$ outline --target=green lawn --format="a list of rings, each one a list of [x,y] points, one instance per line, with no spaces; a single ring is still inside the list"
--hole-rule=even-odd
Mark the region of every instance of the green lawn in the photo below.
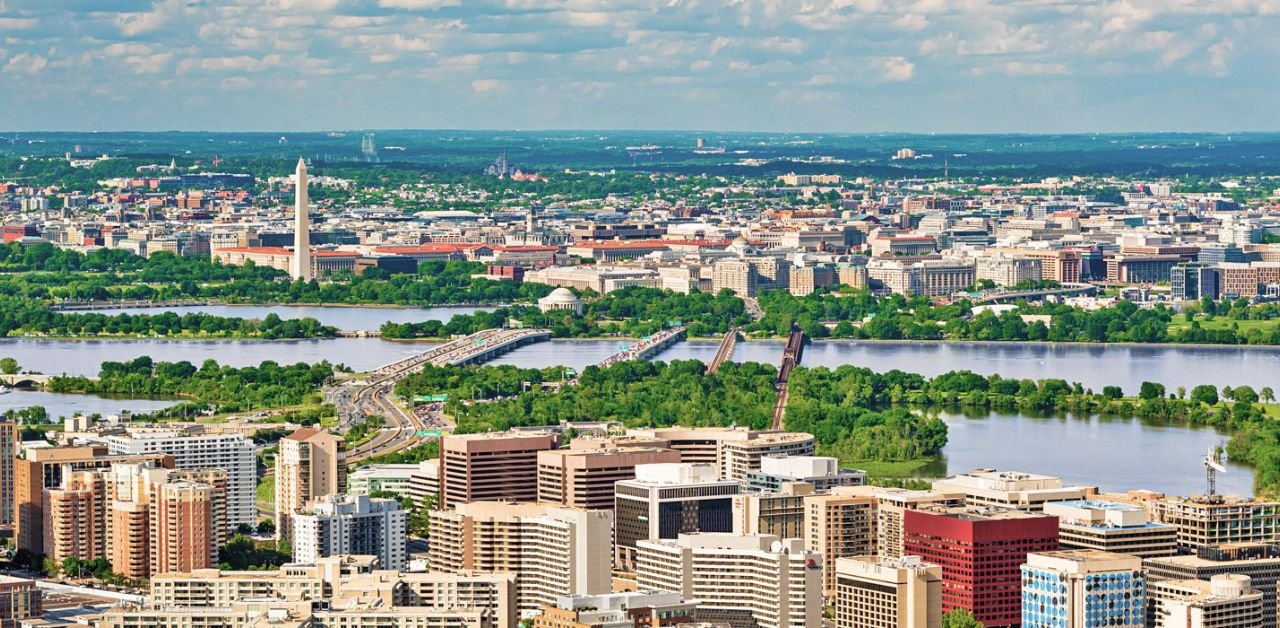
[[[267,476],[259,480],[256,490],[256,498],[258,502],[274,503],[275,476]]]
[[[1280,326],[1280,319],[1262,320],[1239,320],[1223,317],[1216,317],[1212,320],[1199,314],[1195,319],[1203,330],[1224,330],[1229,329],[1238,324],[1240,333],[1244,333],[1254,329],[1268,331]],[[1191,323],[1179,316],[1174,318],[1169,327],[1170,333],[1191,327]]]
[[[869,478],[908,478],[915,477],[921,469],[934,461],[930,459],[919,459],[921,460],[898,461],[872,461],[848,462],[843,465],[866,471]]]

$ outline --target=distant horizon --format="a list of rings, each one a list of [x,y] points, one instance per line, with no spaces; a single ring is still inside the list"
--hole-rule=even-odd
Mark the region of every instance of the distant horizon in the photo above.
[[[133,133],[140,134],[190,133],[218,134],[337,133],[457,132],[480,133],[649,133],[751,135],[817,135],[840,136],[903,136],[926,137],[949,136],[1015,136],[1038,137],[1069,136],[1177,135],[1280,135],[1280,129],[1272,130],[1259,129],[1251,130],[1143,130],[1137,129],[1106,131],[1047,131],[1033,132],[1011,131],[821,131],[741,130],[724,130],[689,128],[562,128],[554,127],[540,128],[462,127],[347,127],[342,128],[289,129],[285,128],[264,129],[127,129],[0,129],[0,136],[28,133],[45,134],[99,134]]]

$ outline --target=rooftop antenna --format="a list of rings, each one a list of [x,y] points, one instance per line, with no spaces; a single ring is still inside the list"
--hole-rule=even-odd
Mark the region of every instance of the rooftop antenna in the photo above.
[[[1217,494],[1216,487],[1216,477],[1217,473],[1226,473],[1226,465],[1228,458],[1225,448],[1210,446],[1204,459],[1204,465],[1206,470],[1207,490],[1207,496],[1212,497]]]

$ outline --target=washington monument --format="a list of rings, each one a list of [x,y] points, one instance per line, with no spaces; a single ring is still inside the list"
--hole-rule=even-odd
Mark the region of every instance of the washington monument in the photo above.
[[[308,200],[308,191],[307,170],[304,161],[300,158],[297,165],[295,175],[295,231],[294,252],[291,262],[290,274],[293,279],[300,279],[306,281],[312,280],[312,270],[310,257]]]

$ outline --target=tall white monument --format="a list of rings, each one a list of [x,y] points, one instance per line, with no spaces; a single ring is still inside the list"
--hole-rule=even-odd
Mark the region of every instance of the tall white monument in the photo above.
[[[292,278],[307,281],[312,279],[312,269],[310,255],[309,230],[307,168],[301,157],[297,165],[295,175],[295,231],[294,252],[291,264],[290,273]]]

